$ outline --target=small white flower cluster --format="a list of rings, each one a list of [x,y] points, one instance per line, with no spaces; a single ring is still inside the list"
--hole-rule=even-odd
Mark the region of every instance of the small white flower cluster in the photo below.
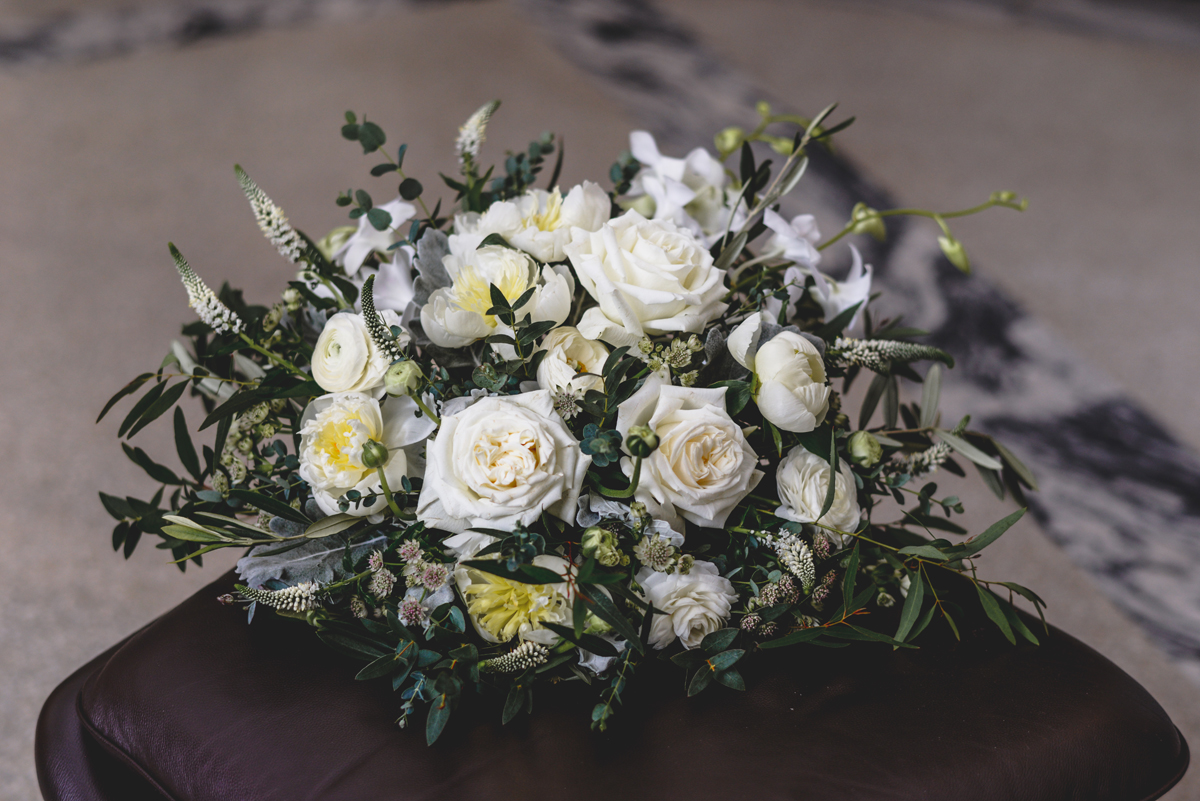
[[[833,345],[831,356],[846,366],[861,366],[877,372],[886,373],[893,362],[905,363],[922,359],[932,359],[943,360],[947,356],[940,350],[931,346],[892,340],[867,340],[842,337],[838,337]]]
[[[942,440],[930,447],[901,460],[889,464],[890,472],[904,472],[914,477],[936,471],[949,457],[952,451],[951,447]]]
[[[797,535],[789,533],[777,535],[766,532],[758,532],[757,536],[772,547],[781,563],[795,578],[799,579],[805,593],[811,592],[816,576],[814,555],[808,545]]]
[[[189,298],[189,306],[194,309],[201,320],[220,333],[239,333],[244,329],[244,324],[237,315],[220,301],[216,295],[195,272],[174,245],[170,244],[169,249]]]
[[[239,165],[235,165],[235,172],[256,218],[259,228],[277,249],[281,255],[291,263],[297,263],[304,250],[304,243],[300,236],[289,223],[285,214],[259,187]]]
[[[500,105],[500,101],[494,100],[484,105],[471,115],[460,129],[456,143],[456,153],[463,168],[467,169],[471,167],[478,156],[482,144],[485,139],[485,129],[491,117]]]
[[[248,600],[281,610],[299,613],[313,610],[318,607],[317,598],[321,586],[315,582],[302,582],[293,586],[280,590],[270,590],[245,587],[239,588],[239,592]]]
[[[502,673],[506,674],[517,673],[544,664],[548,661],[548,649],[540,644],[528,640],[523,642],[515,649],[507,654],[480,662],[479,667],[482,672],[489,673]]]

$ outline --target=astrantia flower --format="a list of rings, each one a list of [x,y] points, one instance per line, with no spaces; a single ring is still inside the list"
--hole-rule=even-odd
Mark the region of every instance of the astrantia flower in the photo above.
[[[447,581],[449,574],[449,569],[445,564],[439,563],[430,563],[425,566],[420,575],[420,581],[423,586],[432,591],[440,589]]]
[[[407,563],[411,563],[420,561],[424,553],[417,541],[409,539],[403,542],[397,551],[397,555],[400,560]]]
[[[572,610],[573,594],[568,583],[536,585],[512,581],[468,567],[461,567],[455,571],[456,584],[465,601],[472,624],[483,639],[494,643],[507,642],[519,635],[522,639],[550,645],[558,641],[558,636],[540,624],[547,622],[567,626],[572,625]],[[532,564],[565,575],[570,566],[564,558],[541,554],[532,560]]]

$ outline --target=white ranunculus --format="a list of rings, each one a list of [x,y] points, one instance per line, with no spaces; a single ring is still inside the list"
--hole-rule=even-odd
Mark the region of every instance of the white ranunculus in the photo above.
[[[801,523],[820,523],[842,532],[855,532],[860,522],[860,514],[855,480],[848,465],[843,461],[836,477],[833,504],[825,516],[818,519],[827,494],[832,470],[828,461],[798,445],[790,451],[780,464],[777,471],[777,489],[782,504],[774,511],[777,517]],[[845,537],[826,531],[840,543],[844,545]]]
[[[666,574],[643,568],[635,575],[648,601],[657,609],[667,614],[654,616],[650,632],[649,643],[656,649],[667,648],[677,637],[687,649],[698,648],[705,636],[724,627],[731,615],[732,607],[738,597],[731,582],[720,575],[715,564],[707,561],[696,561],[688,574]]]
[[[484,213],[465,213],[455,218],[455,233],[448,238],[451,252],[462,257],[477,247],[487,235],[498,234],[515,247],[530,254],[543,263],[563,262],[565,258],[564,247],[570,240],[572,228],[596,231],[609,219],[611,206],[607,193],[597,184],[587,181],[571,189],[564,197],[559,189],[548,192],[540,189],[531,189],[517,198],[493,203]]]
[[[555,393],[569,389],[581,395],[589,389],[603,390],[603,380],[601,372],[610,352],[603,344],[583,337],[575,327],[564,326],[552,330],[545,337],[539,349],[547,351],[537,370],[537,381],[540,388]],[[595,375],[575,377],[580,372],[591,373]]]
[[[709,248],[729,229],[736,231],[744,224],[746,215],[744,206],[740,202],[730,222],[730,204],[737,200],[737,192],[727,192],[727,178],[723,165],[703,148],[695,148],[682,159],[664,156],[659,152],[652,135],[644,131],[635,131],[630,134],[630,152],[643,167],[632,181],[628,195],[630,199],[648,198],[654,201],[648,212],[653,219],[670,221],[693,232]]]
[[[499,245],[489,245],[459,256],[452,252],[442,260],[453,285],[435,290],[421,309],[421,323],[426,334],[435,345],[447,348],[460,348],[493,334],[511,333],[511,329],[486,311],[493,306],[489,287],[494,284],[511,303],[530,288],[537,287],[529,303],[519,308],[518,315],[530,315],[533,322],[550,321],[560,324],[569,316],[575,285],[566,268],[539,267],[527,254]]]
[[[300,476],[311,485],[317,505],[327,514],[338,514],[338,500],[350,490],[356,490],[364,495],[381,492],[382,487],[376,469],[363,465],[363,447],[369,439],[380,442],[389,449],[389,458],[383,468],[391,487],[399,487],[405,475],[419,475],[419,447],[436,427],[427,416],[417,417],[418,408],[412,398],[389,398],[383,404],[362,392],[347,392],[320,396],[311,402],[301,417]],[[352,505],[347,513],[358,516],[382,515],[386,507],[381,497],[370,506]]]
[[[566,251],[582,285],[599,305],[586,311],[577,328],[589,339],[600,339],[617,346],[633,345],[644,336],[678,332],[702,333],[706,324],[719,317],[725,307],[723,299],[726,292],[723,273],[715,269],[710,253],[692,234],[668,221],[648,220],[636,211],[629,211],[592,233],[576,229]]]
[[[417,508],[417,517],[431,527],[461,533],[470,527],[505,528],[530,524],[545,512],[570,522],[576,513],[577,498],[592,457],[582,454],[579,444],[554,411],[550,392],[542,390],[519,395],[484,397],[461,411],[442,416],[438,437],[428,445],[428,464]]]
[[[379,231],[370,223],[366,214],[359,217],[357,231],[345,240],[333,255],[333,261],[342,264],[348,276],[354,276],[371,253],[388,254],[390,246],[408,230],[403,224],[416,215],[417,210],[412,204],[398,198],[390,202],[378,207],[392,216],[391,224],[387,230]]]
[[[831,389],[827,383],[823,360],[816,346],[802,335],[784,330],[765,343],[758,344],[765,317],[761,311],[749,317],[731,332],[727,345],[734,359],[757,375],[756,402],[763,417],[781,429],[799,433],[811,431],[823,422],[828,412]]]
[[[539,585],[517,582],[459,564],[454,571],[454,580],[467,608],[472,625],[485,641],[493,643],[508,642],[515,637],[549,646],[559,642],[559,636],[540,624],[547,622],[568,627],[573,625],[573,591],[568,582]],[[565,576],[571,565],[562,557],[544,554],[533,557],[532,564]]]
[[[639,425],[651,427],[659,439],[659,446],[643,463],[636,496],[669,522],[679,515],[700,526],[721,528],[729,514],[761,480],[763,473],[757,469],[758,458],[747,442],[740,428],[726,412],[725,388],[711,389],[685,388],[665,384],[653,374],[639,390],[618,408],[617,428],[625,439],[631,426]],[[625,456],[621,463],[626,476],[632,476],[633,459]]]
[[[369,392],[378,396],[382,394],[383,378],[391,362],[389,356],[377,347],[371,337],[361,314],[347,312],[333,315],[327,320],[315,346],[311,362],[313,379],[327,392]],[[400,316],[388,309],[379,312],[385,324],[399,326],[402,322]],[[408,344],[408,335],[402,333],[401,347]]]

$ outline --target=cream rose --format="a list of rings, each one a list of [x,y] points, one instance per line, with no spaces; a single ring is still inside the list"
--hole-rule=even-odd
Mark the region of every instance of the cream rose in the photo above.
[[[653,505],[668,522],[679,516],[704,527],[722,527],[729,514],[761,480],[763,473],[757,469],[758,458],[747,442],[740,428],[725,411],[725,388],[707,389],[675,387],[652,375],[639,390],[618,408],[617,428],[625,439],[631,426],[648,426],[658,437],[660,446],[644,461],[636,494],[639,501]],[[622,469],[628,477],[633,475],[633,459],[622,458]]]
[[[364,320],[361,314],[347,312],[335,314],[328,319],[316,343],[312,358],[312,374],[315,381],[327,392],[369,392],[378,396],[382,394],[383,378],[390,364],[390,358],[377,347],[371,338]],[[378,312],[388,326],[401,326],[401,317],[388,309]],[[408,334],[402,333],[400,347],[406,346],[410,340]]]
[[[765,317],[758,311],[732,331],[727,344],[733,358],[757,376],[755,400],[764,418],[783,430],[800,433],[812,431],[823,422],[828,412],[831,389],[827,384],[823,360],[816,346],[802,335],[784,330],[760,346],[759,341]]]
[[[493,203],[485,212],[460,215],[455,221],[455,234],[449,238],[451,252],[461,256],[476,248],[489,234],[499,234],[509,243],[544,263],[563,262],[565,258],[564,246],[570,241],[573,228],[596,232],[609,218],[611,206],[607,193],[597,184],[587,181],[570,189],[565,198],[558,189],[549,192],[539,189],[532,189],[512,200]]]
[[[565,250],[584,288],[600,305],[586,311],[578,327],[586,338],[603,340],[617,346],[632,345],[645,336],[677,332],[701,333],[707,323],[717,318],[725,308],[723,274],[715,268],[709,251],[689,232],[665,220],[648,220],[632,209],[592,233],[577,228]]]
[[[801,446],[795,446],[780,463],[777,472],[777,489],[782,504],[774,511],[777,517],[801,523],[817,522],[843,532],[855,532],[861,520],[855,480],[848,465],[843,461],[836,477],[833,504],[825,516],[818,519],[826,497],[832,472],[829,462]],[[826,531],[841,544],[845,544],[846,537]]]
[[[698,648],[705,636],[722,628],[730,617],[732,608],[738,597],[731,582],[720,575],[715,564],[705,561],[696,561],[687,574],[664,574],[643,567],[636,576],[648,601],[657,609],[667,614],[654,616],[648,641],[656,649],[667,648],[677,637],[687,649]]]
[[[603,344],[583,337],[575,327],[564,326],[552,330],[544,338],[540,349],[547,352],[537,369],[537,381],[540,388],[555,393],[568,389],[580,394],[590,389],[603,390],[602,370],[610,352]],[[591,373],[595,375],[575,377],[580,372]]]
[[[420,462],[416,453],[406,453],[406,448],[416,450],[435,428],[427,416],[417,417],[418,408],[411,398],[390,398],[384,404],[363,393],[349,392],[321,396],[313,400],[302,414],[299,475],[312,487],[314,500],[326,514],[339,513],[338,500],[350,490],[356,490],[364,495],[381,492],[382,488],[376,469],[363,465],[363,447],[371,439],[388,447],[389,457],[383,468],[390,486],[398,488],[404,475],[419,475]],[[371,505],[352,505],[347,513],[356,516],[382,515],[387,507],[381,497]]]
[[[549,391],[540,390],[520,395],[483,398],[456,412],[468,399],[447,403],[437,438],[428,446],[428,464],[417,510],[418,518],[429,526],[453,532],[462,532],[471,527],[506,528],[530,524],[545,511],[567,521],[574,519],[579,491],[592,457],[582,454],[578,442],[555,413]]]
[[[512,581],[472,568],[460,565],[455,571],[455,582],[467,608],[472,625],[483,639],[492,643],[508,642],[515,637],[549,646],[558,642],[559,636],[541,625],[545,622],[571,627],[573,623],[573,593],[568,582],[536,585]],[[546,554],[533,557],[532,564],[565,576],[570,566],[566,559]]]
[[[490,245],[458,255],[452,252],[442,260],[453,285],[435,290],[421,309],[420,316],[424,331],[435,345],[447,348],[460,348],[493,334],[512,332],[487,310],[493,306],[489,287],[494,284],[510,302],[516,300],[529,288],[536,287],[533,297],[517,313],[531,316],[533,322],[553,320],[557,324],[564,322],[570,311],[574,288],[573,279],[565,268],[539,267],[528,254],[498,245]]]

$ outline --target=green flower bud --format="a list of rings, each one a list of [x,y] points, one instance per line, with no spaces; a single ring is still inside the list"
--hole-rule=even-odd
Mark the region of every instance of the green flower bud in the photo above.
[[[584,629],[584,633],[598,635],[606,634],[612,631],[612,625],[590,613],[587,616]]]
[[[317,248],[327,260],[332,261],[334,253],[338,251],[349,239],[357,230],[357,226],[342,226],[335,228],[315,243]]]
[[[944,255],[953,265],[965,273],[970,273],[970,264],[969,259],[961,242],[956,239],[946,236],[939,236],[938,242]]]
[[[659,446],[659,439],[653,430],[645,426],[632,426],[629,430],[629,434],[626,440],[626,446],[631,454],[636,457],[647,458]]]
[[[271,331],[277,327],[281,320],[283,312],[283,308],[282,304],[276,304],[264,315],[262,324],[264,331]]]
[[[299,291],[292,287],[290,287],[282,292],[282,299],[284,304],[288,311],[295,311],[299,309],[303,302],[303,297]]]
[[[617,540],[615,535],[609,530],[596,526],[591,526],[584,531],[581,538],[581,550],[586,557],[595,557],[600,561],[599,555],[601,550],[605,550],[605,555],[608,555],[608,551],[616,551]],[[617,558],[619,559],[619,552]]]
[[[877,438],[867,431],[856,431],[849,437],[848,448],[851,460],[865,467],[871,467],[879,461],[882,455],[882,448]]]
[[[858,234],[867,233],[882,242],[886,237],[886,228],[883,220],[878,211],[860,202],[853,206],[851,220],[853,224],[852,233]]]
[[[740,147],[745,138],[745,134],[744,130],[736,126],[731,126],[717,133],[713,140],[719,153],[731,153]]]
[[[386,391],[390,396],[409,396],[417,391],[424,377],[422,370],[416,363],[410,360],[404,360],[391,365],[384,375],[384,383]]]
[[[388,450],[386,446],[379,442],[374,440],[369,440],[363,445],[362,458],[362,462],[365,467],[373,469],[384,466],[388,460]]]
[[[641,195],[635,198],[623,198],[617,202],[620,207],[626,210],[635,210],[640,214],[648,219],[652,219],[657,208],[654,198],[649,195]]]

